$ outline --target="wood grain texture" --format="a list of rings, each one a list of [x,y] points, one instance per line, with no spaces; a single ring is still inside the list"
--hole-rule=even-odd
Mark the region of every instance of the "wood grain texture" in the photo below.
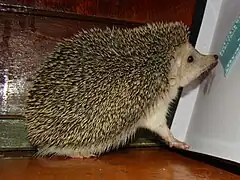
[[[129,149],[107,154],[97,159],[83,159],[85,160],[77,159],[45,159],[41,158],[37,159],[30,158],[20,159],[0,159],[1,168],[0,169],[0,176],[2,180],[51,180],[55,179],[60,180],[77,180],[81,179],[88,180],[134,180],[138,179],[143,180],[238,180],[240,177],[225,171],[197,161],[183,157],[175,153],[162,149],[149,149],[146,148],[142,149]]]
[[[0,0],[0,2],[8,4],[15,4],[29,6],[42,9],[57,11],[61,11],[79,14],[99,16],[120,19],[142,22],[157,21],[174,21],[179,20],[184,22],[190,26],[192,21],[192,16],[194,11],[196,0],[185,0],[187,1],[179,0],[117,0],[70,0],[72,1],[64,0]]]

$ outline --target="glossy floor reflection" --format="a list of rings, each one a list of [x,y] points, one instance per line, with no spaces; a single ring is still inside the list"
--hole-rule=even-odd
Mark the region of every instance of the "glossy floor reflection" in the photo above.
[[[107,154],[98,159],[86,159],[82,160],[78,159],[5,159],[0,160],[0,180],[54,180],[52,179],[60,180],[73,180],[77,179],[82,180],[116,180],[120,179],[125,180],[133,180],[137,179],[146,180],[218,180],[229,180],[233,179],[235,180],[240,179],[240,177],[225,171],[197,161],[183,157],[182,156],[164,149],[130,149],[126,150],[122,150],[117,152]]]

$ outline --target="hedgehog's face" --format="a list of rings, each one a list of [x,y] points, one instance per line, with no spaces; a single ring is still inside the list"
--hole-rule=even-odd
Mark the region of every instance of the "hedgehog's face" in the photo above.
[[[177,75],[178,82],[179,86],[184,87],[197,78],[202,77],[200,78],[205,78],[213,68],[217,65],[218,61],[218,56],[216,55],[204,55],[197,51],[191,44],[187,43],[177,49],[174,61],[175,61],[173,70],[175,75]]]

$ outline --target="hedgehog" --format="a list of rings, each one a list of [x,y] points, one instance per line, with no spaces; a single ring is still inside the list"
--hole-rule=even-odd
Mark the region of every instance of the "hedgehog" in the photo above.
[[[27,98],[25,112],[25,116],[28,138],[31,144],[38,149],[38,155],[44,156],[49,155],[65,156],[75,158],[86,158],[99,156],[113,149],[117,149],[127,144],[128,140],[132,139],[139,128],[145,128],[158,135],[171,147],[182,149],[189,149],[189,145],[176,139],[167,125],[166,116],[171,102],[176,98],[179,88],[186,86],[206,72],[210,72],[218,63],[218,54],[202,54],[193,47],[189,40],[189,27],[182,22],[157,22],[149,23],[133,28],[93,28],[86,30],[82,30],[72,36],[63,40],[58,44],[50,55],[46,57],[44,62],[37,72]]]

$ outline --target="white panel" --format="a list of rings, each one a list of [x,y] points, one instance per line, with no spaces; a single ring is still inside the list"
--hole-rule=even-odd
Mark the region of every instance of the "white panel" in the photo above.
[[[240,163],[240,90],[240,59],[239,57],[236,63],[227,77],[225,79],[222,67],[218,66],[215,72],[215,76],[213,79],[209,78],[213,83],[209,86],[206,82],[202,84],[198,92],[198,96],[187,133],[184,141],[192,145],[192,149],[190,150],[219,157]],[[223,0],[218,21],[217,27],[214,33],[214,38],[211,45],[210,52],[220,52],[223,43],[236,18],[240,15],[240,0]]]
[[[184,142],[186,135],[191,118],[194,107],[194,105],[196,101],[199,89],[199,86],[186,94],[185,95],[185,91],[188,91],[189,87],[187,87],[182,91],[184,91],[182,96],[180,99],[175,115],[171,128],[171,130],[174,136],[180,140]],[[215,30],[216,27],[219,14],[221,5],[223,0],[208,0],[206,6],[204,15],[198,38],[196,45],[196,49],[200,51],[202,53],[209,53]]]

